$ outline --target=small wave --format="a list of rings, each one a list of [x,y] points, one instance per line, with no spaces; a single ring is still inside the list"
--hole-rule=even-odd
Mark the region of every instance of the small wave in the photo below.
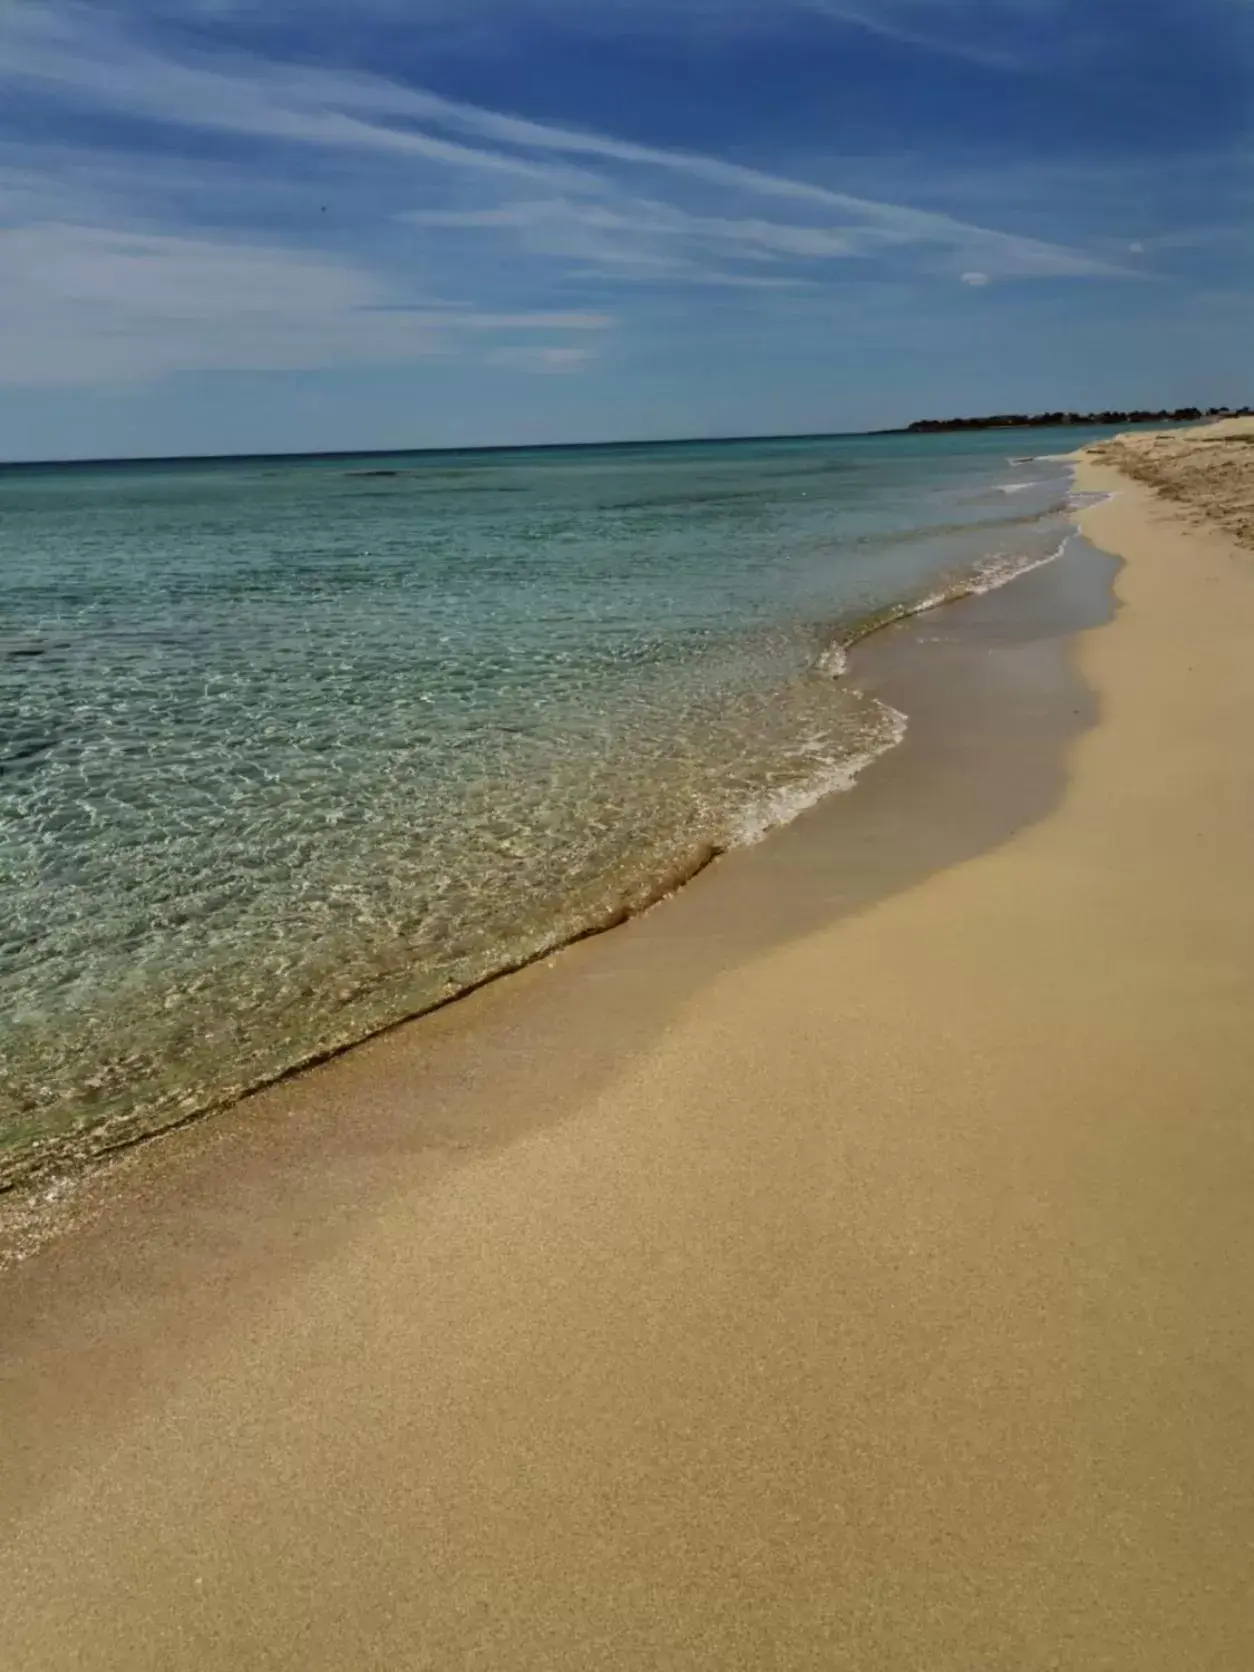
[[[848,670],[848,647],[842,640],[836,640],[819,655],[816,665],[819,671],[834,679],[840,679]]]
[[[731,846],[749,846],[761,841],[772,830],[787,824],[828,796],[851,790],[867,767],[902,741],[906,733],[908,723],[906,714],[882,702],[876,705],[882,710],[883,734],[876,744],[855,754],[827,764],[809,781],[775,791],[745,812],[732,834]]]
[[[1042,556],[1034,558],[997,556],[980,565],[973,580],[962,590],[940,601],[947,602],[963,596],[983,596],[1036,569],[1046,566],[1061,557],[1073,536],[1069,532],[1054,550]]]
[[[1067,507],[1069,511],[1082,511],[1104,503],[1116,497],[1115,493],[1110,491],[1074,491],[1068,496]]]
[[[848,670],[849,652],[859,642],[888,627],[966,598],[986,595],[1032,571],[1053,562],[1062,555],[1074,534],[1070,531],[1055,549],[1043,556],[1031,557],[997,554],[980,562],[971,573],[921,598],[891,605],[864,618],[852,626],[823,650],[815,662],[817,670],[834,679],[842,677]]]
[[[917,542],[932,543],[953,535],[969,537],[975,527],[986,533],[991,530],[1010,531],[1015,529],[1036,527],[1047,517],[1067,511],[1066,494],[1059,493],[1058,498],[1044,506],[1021,511],[1007,506],[1005,515],[972,521],[939,522],[916,528],[891,528],[855,536],[849,543],[860,551],[888,548],[899,551]],[[991,503],[991,491],[985,490],[968,503]],[[1042,482],[1031,486],[1049,487],[1055,484]],[[1002,538],[1010,538],[1009,532],[1003,532]]]
[[[1009,495],[1025,491],[1040,484],[1030,481],[1021,481],[998,485],[998,491],[1004,494]]]

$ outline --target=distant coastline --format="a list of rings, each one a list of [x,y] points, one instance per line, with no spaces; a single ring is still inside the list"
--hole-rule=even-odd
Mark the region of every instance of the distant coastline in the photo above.
[[[1112,410],[1084,413],[1058,411],[1034,414],[1001,414],[978,417],[917,420],[901,429],[881,432],[887,434],[927,433],[1006,428],[1024,428],[1161,423],[1184,423],[1194,421],[1254,416],[1254,409],[1217,407],[1206,409],[1194,407],[1157,410]]]

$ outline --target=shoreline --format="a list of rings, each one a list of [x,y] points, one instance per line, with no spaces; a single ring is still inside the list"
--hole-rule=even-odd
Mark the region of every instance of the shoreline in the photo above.
[[[0,1149],[0,1271],[5,1264],[6,1224],[29,1198],[42,1192],[70,1190],[114,1158],[228,1113],[254,1097],[325,1065],[375,1039],[381,1039],[569,949],[645,914],[678,892],[716,860],[767,837],[825,800],[854,790],[863,774],[885,753],[901,745],[910,717],[884,698],[879,700],[888,736],[873,748],[835,760],[819,778],[747,803],[726,839],[700,839],[657,874],[642,876],[609,897],[572,930],[555,930],[551,937],[491,965],[485,972],[367,1031],[333,1041],[228,1094],[215,1097],[149,1125],[130,1113],[113,1116]],[[842,627],[818,656],[815,670],[857,692],[861,688],[848,677],[850,654],[902,623],[991,593],[1058,559],[1079,532],[1072,507],[1063,511],[1075,524],[1056,550],[1044,559],[987,559],[936,591],[883,608]],[[1039,514],[1025,520],[1034,526]]]
[[[422,1096],[440,1112],[416,1107],[418,1150],[442,1155],[445,1125],[487,1141],[510,1141],[520,1122],[477,1114],[487,1094],[466,1098],[463,1056],[485,1050],[494,1066],[480,1078],[489,1086],[510,1074],[508,1038],[532,1026],[554,1036],[583,982],[614,982],[622,962],[629,968],[629,1026],[620,1013],[599,1073],[611,1073],[666,1026],[668,1015],[703,982],[777,942],[809,933],[816,904],[833,920],[998,842],[1043,814],[1062,791],[1061,754],[1073,730],[1095,720],[1072,668],[1073,634],[1108,617],[1115,564],[1085,542],[1077,520],[1057,552],[987,586],[973,579],[958,593],[903,608],[848,645],[839,675],[893,714],[911,710],[898,740],[859,767],[854,779],[739,843],[707,851],[680,885],[669,882],[652,904],[498,972],[426,1010],[302,1063],[252,1091],[127,1142],[93,1159],[57,1166],[0,1192],[0,1276],[83,1225],[117,1218],[125,1241],[131,1201],[168,1187],[176,1225],[185,1193],[254,1194],[239,1184],[240,1174],[273,1166],[279,1179],[305,1170],[286,1141],[275,1154],[267,1135],[274,1120],[312,1122],[311,1161],[356,1169],[356,1153],[341,1154],[323,1111],[364,1095],[389,1142],[411,1143],[408,1086],[397,1095],[390,1058],[421,1063]],[[900,839],[924,808],[942,825],[912,843]],[[727,903],[743,914],[744,933],[730,936],[721,918]],[[569,1083],[586,1084],[586,1045]],[[593,1002],[584,1021],[590,1029],[602,1023]],[[386,1089],[381,1105],[371,1082],[378,1074]],[[976,798],[962,785],[971,776],[980,780]],[[556,993],[543,991],[557,972]]]
[[[1251,1136],[1254,905],[1248,892],[1254,559],[1090,459],[1080,486],[1119,495],[1080,514],[1087,537],[1121,556],[1118,616],[1070,641],[1113,565],[1048,566],[994,595],[886,632],[866,661],[868,690],[933,678],[906,740],[840,797],[709,870],[660,909],[311,1075],[322,1113],[291,1084],[123,1169],[97,1217],[4,1276],[6,1595],[0,1615],[14,1667],[361,1666],[794,1667],[1166,1671],[1254,1660],[1246,1558],[1253,1527]]]
[[[51,1346],[32,1419],[47,1423],[50,1393],[84,1345],[84,1316],[110,1315],[117,1338],[92,1342],[92,1366],[77,1390],[98,1389],[105,1408],[144,1398],[138,1372],[153,1342],[229,1325],[229,1308],[187,1307],[187,1297],[274,1281],[272,1241],[278,1235],[297,1264],[324,1259],[350,1224],[403,1190],[435,1188],[442,1176],[571,1116],[654,1046],[696,994],[732,969],[865,910],[915,882],[995,846],[1046,814],[1064,790],[1063,752],[1097,715],[1073,665],[1075,632],[1109,618],[1115,564],[1072,531],[1065,554],[1000,586],[888,622],[853,650],[856,684],[880,703],[909,707],[914,717],[902,741],[870,763],[850,792],[830,794],[757,840],[726,850],[681,888],[607,933],[586,937],[417,1017],[400,1022],[203,1118],[198,1116],[47,1187],[0,1196],[0,1338],[33,1337],[35,1365]]]

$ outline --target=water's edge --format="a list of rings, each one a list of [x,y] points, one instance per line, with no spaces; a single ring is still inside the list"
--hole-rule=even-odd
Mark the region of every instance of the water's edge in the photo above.
[[[727,851],[759,840],[822,801],[853,788],[864,771],[905,738],[909,716],[876,698],[886,723],[883,743],[845,760],[804,791],[758,809],[727,842],[700,841],[658,875],[642,879],[593,912],[572,930],[560,930],[429,1001],[375,1026],[311,1052],[220,1097],[172,1112],[170,1118],[148,1125],[122,1114],[85,1128],[34,1140],[0,1160],[0,1195],[51,1186],[55,1188],[78,1172],[230,1109],[251,1096],[344,1055],[370,1039],[381,1038],[546,959],[563,949],[626,923],[677,892]],[[848,670],[850,653],[875,635],[910,619],[1002,588],[1061,556],[1077,532],[1074,528],[1048,557],[983,566],[944,590],[878,612],[843,627],[820,657],[819,668],[829,677],[841,679]]]

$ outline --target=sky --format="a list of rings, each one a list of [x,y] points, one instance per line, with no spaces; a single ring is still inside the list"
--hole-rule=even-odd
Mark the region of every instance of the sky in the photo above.
[[[1249,0],[96,0],[0,0],[0,459],[428,447],[851,430],[961,413],[1254,401],[1254,4]]]

